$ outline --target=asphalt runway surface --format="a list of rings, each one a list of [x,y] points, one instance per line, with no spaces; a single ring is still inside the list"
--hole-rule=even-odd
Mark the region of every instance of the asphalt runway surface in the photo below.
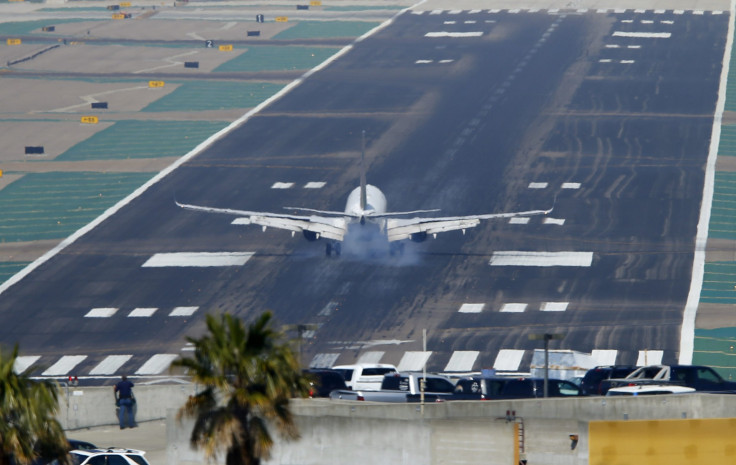
[[[228,311],[248,319],[270,308],[280,324],[310,324],[319,329],[306,333],[302,346],[304,364],[322,365],[378,360],[411,370],[426,360],[428,370],[529,369],[533,349],[542,347],[530,334],[565,333],[549,347],[599,353],[601,362],[632,363],[677,360],[683,310],[690,285],[694,244],[729,15],[706,12],[501,11],[483,12],[404,14],[226,135],[0,295],[0,341],[18,341],[26,361],[43,365],[35,374],[67,376],[165,375],[165,364],[188,349],[184,337],[202,334],[205,313]],[[347,242],[341,257],[325,257],[324,246],[283,231],[231,224],[232,217],[179,210],[173,202],[280,213],[285,205],[339,211],[359,178],[360,133],[367,134],[368,182],[384,190],[391,210],[441,209],[440,217],[555,207],[548,217],[531,217],[528,222],[490,221],[466,232],[449,232],[421,243],[409,243],[402,258]],[[239,267],[143,267],[155,253],[252,252]],[[422,348],[422,329],[427,329],[427,353]]]

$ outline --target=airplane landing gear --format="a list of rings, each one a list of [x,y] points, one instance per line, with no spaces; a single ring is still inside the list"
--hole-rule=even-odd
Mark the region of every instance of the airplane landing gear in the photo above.
[[[404,251],[404,245],[406,245],[402,242],[391,242],[389,246],[390,247],[389,251],[391,256],[393,256],[397,255],[402,256]]]
[[[331,257],[333,250],[336,256],[340,256],[341,254],[341,243],[337,242],[334,243],[330,242],[326,242],[325,249],[325,253],[327,257]]]

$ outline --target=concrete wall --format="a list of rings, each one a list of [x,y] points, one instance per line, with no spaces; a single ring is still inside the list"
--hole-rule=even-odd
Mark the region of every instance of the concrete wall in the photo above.
[[[59,398],[60,410],[58,418],[64,428],[68,430],[97,426],[118,424],[113,387],[107,387],[62,387]],[[136,386],[133,390],[136,398],[136,421],[145,421],[166,418],[168,409],[177,409],[183,405],[189,395],[194,394],[196,387],[192,384],[180,384],[159,386],[153,385]]]

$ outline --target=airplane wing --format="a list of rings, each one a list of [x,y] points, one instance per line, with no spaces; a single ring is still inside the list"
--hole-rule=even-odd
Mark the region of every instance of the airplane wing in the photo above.
[[[423,233],[435,235],[441,232],[457,230],[463,230],[478,226],[481,220],[508,218],[549,214],[552,210],[552,208],[548,210],[534,210],[517,212],[450,217],[424,218],[419,217],[407,219],[386,219],[386,230],[389,242],[391,242],[410,238],[412,234],[419,234]]]
[[[347,230],[347,220],[343,217],[326,217],[314,215],[308,216],[239,210],[233,209],[206,207],[175,202],[179,207],[188,210],[212,213],[218,213],[239,217],[234,220],[232,224],[256,224],[262,226],[264,230],[268,227],[292,231],[292,233],[307,231],[316,234],[317,239],[321,237],[338,241],[342,241]]]

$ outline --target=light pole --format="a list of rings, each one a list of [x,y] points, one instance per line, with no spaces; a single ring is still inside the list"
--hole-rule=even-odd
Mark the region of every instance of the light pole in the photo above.
[[[529,337],[530,340],[544,340],[544,367],[545,365],[544,374],[544,398],[548,398],[548,386],[549,358],[548,354],[549,348],[549,341],[563,339],[566,334],[560,333],[544,333],[540,334],[530,334]]]

